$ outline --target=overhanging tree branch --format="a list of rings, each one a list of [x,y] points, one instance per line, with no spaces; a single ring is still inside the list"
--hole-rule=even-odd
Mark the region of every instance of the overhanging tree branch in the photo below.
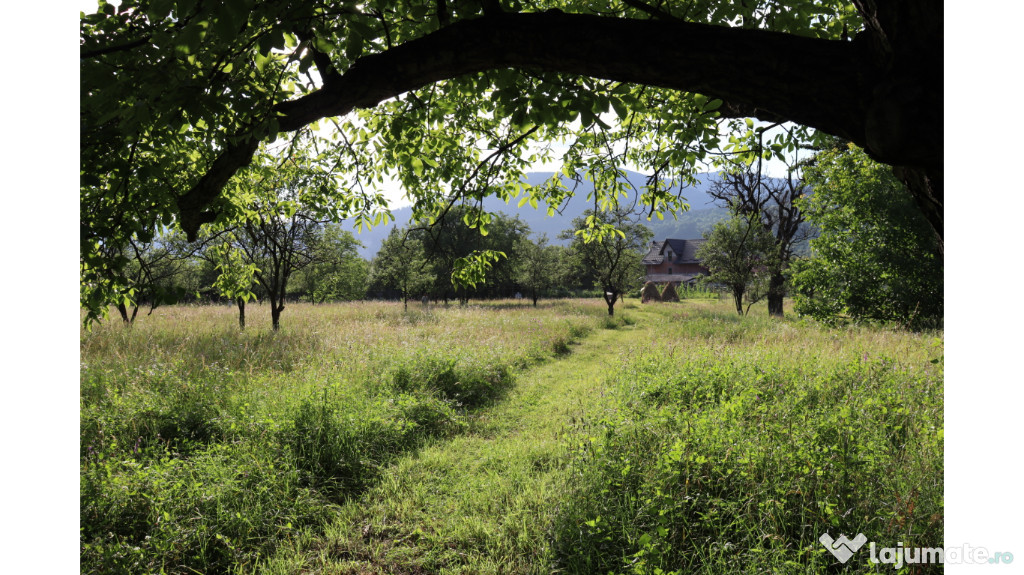
[[[370,108],[389,98],[447,79],[498,68],[523,68],[579,75],[697,93],[725,100],[735,113],[747,113],[768,121],[791,121],[852,140],[885,162],[913,170],[925,169],[937,185],[938,222],[931,218],[941,234],[941,194],[942,138],[916,138],[919,125],[878,128],[878,117],[895,104],[875,102],[877,83],[892,67],[871,41],[829,41],[761,30],[733,28],[659,19],[639,20],[551,12],[502,15],[461,21],[383,52],[358,59],[343,75],[312,94],[275,105],[280,131],[290,132],[325,117],[344,115],[357,108]],[[249,162],[259,143],[255,135],[223,150],[200,181],[178,200],[183,228],[192,237],[201,224],[214,218],[207,210],[231,176]],[[917,113],[932,114],[941,128],[941,107]],[[898,104],[907,109],[922,105],[911,98]],[[918,77],[919,83],[935,83],[935,77]],[[941,72],[935,87],[941,92]]]

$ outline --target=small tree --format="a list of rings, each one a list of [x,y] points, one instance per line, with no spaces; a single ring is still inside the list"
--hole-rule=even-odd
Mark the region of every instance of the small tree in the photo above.
[[[722,174],[722,179],[712,182],[709,195],[726,204],[732,212],[743,216],[753,223],[759,224],[773,237],[775,245],[767,271],[766,295],[769,315],[782,317],[783,307],[789,263],[792,258],[795,246],[809,238],[809,227],[804,225],[805,215],[796,200],[807,192],[806,186],[795,177],[792,169],[787,178],[763,178],[758,162],[754,165],[742,165]]]
[[[238,181],[239,197],[235,200],[238,211],[232,232],[235,244],[245,255],[245,260],[255,266],[254,276],[270,301],[272,326],[275,331],[280,328],[280,316],[285,307],[288,284],[292,277],[314,261],[319,232],[324,224],[344,217],[337,206],[338,183],[327,166],[322,165],[311,144],[295,142],[284,158],[264,151],[258,155],[257,160]]]
[[[132,325],[142,304],[149,304],[149,315],[160,305],[175,303],[183,297],[186,291],[179,281],[189,264],[188,260],[193,256],[192,250],[173,229],[165,229],[146,241],[136,236],[128,238],[127,245],[119,249],[111,249],[110,257],[124,258],[128,263],[124,268],[127,287],[116,305],[124,325]]]
[[[572,240],[571,249],[593,283],[602,289],[609,315],[614,315],[614,305],[623,293],[639,288],[643,280],[644,272],[642,261],[653,233],[645,226],[632,220],[632,214],[622,209],[610,212],[595,212],[587,209],[583,216],[573,220],[573,228],[562,232],[560,238]]]
[[[435,278],[429,271],[422,244],[416,237],[411,237],[404,231],[393,229],[383,243],[376,257],[373,261],[371,274],[373,283],[386,288],[396,289],[400,293],[406,312],[408,309],[408,300],[410,296],[424,291],[433,283]]]
[[[255,295],[252,290],[255,282],[255,274],[260,271],[255,265],[246,261],[244,253],[227,240],[210,248],[209,255],[219,273],[213,286],[220,295],[236,303],[239,313],[238,320],[240,329],[245,330],[245,305],[250,299],[254,299]]]
[[[336,224],[328,224],[320,227],[316,232],[312,248],[312,261],[301,273],[300,283],[311,302],[318,303],[329,301],[349,301],[363,298],[366,292],[369,273],[369,263],[360,257],[357,250],[362,245],[351,232],[342,229]]]
[[[698,250],[696,256],[708,268],[710,273],[706,281],[725,285],[732,293],[737,313],[744,316],[743,297],[750,286],[766,282],[772,268],[772,259],[777,252],[774,238],[757,222],[752,222],[744,217],[735,215],[730,219],[715,225],[713,229],[705,234],[706,241]],[[760,297],[754,297],[750,303],[754,303]],[[762,295],[757,289],[757,296]]]
[[[533,304],[536,308],[540,291],[553,287],[558,282],[558,261],[559,253],[557,247],[548,245],[548,239],[546,234],[542,234],[535,243],[524,235],[517,240],[514,256],[516,268],[516,277],[519,283],[530,293]]]

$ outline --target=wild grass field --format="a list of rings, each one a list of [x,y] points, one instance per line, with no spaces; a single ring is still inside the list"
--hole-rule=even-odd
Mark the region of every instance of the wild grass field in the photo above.
[[[827,328],[791,316],[773,320],[755,306],[748,317],[737,317],[726,301],[695,300],[643,306],[631,299],[609,319],[600,300],[557,300],[535,307],[519,302],[424,308],[387,303],[288,306],[280,333],[273,333],[259,306],[250,306],[247,331],[239,332],[230,306],[161,307],[128,330],[114,322],[81,333],[80,506],[82,572],[108,573],[576,573],[873,572],[863,553],[841,566],[817,540],[821,533],[865,534],[875,541],[934,547],[942,542],[943,333],[914,333],[867,327]]]

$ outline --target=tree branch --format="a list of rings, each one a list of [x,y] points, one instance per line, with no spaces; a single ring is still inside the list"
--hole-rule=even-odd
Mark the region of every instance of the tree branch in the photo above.
[[[381,53],[359,58],[337,81],[301,98],[275,105],[281,131],[293,131],[322,118],[347,114],[357,108],[372,107],[385,100],[439,81],[491,69],[519,68],[559,72],[698,93],[723,99],[768,121],[788,120],[841,136],[866,147],[864,111],[871,94],[869,78],[872,65],[856,42],[829,41],[752,29],[729,28],[676,21],[627,19],[546,12],[466,19]],[[179,199],[183,227],[192,238],[201,223],[214,219],[206,211],[230,177],[249,162],[259,143],[253,138],[225,148],[196,186]]]
[[[668,20],[680,20],[680,19],[665,11],[638,0],[624,0],[624,4],[637,9],[652,16],[653,17]]]

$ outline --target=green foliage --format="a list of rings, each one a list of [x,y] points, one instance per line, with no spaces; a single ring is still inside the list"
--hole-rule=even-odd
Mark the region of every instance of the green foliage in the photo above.
[[[369,264],[358,255],[357,249],[362,245],[351,232],[342,229],[336,224],[326,224],[317,230],[312,247],[312,261],[300,274],[298,282],[303,288],[309,299],[315,303],[323,303],[329,301],[349,301],[361,299],[365,296],[369,279]]]
[[[195,572],[227,572],[255,560],[291,538],[299,525],[319,524],[329,518],[329,508],[323,498],[303,485],[298,469],[283,465],[273,447],[245,442],[214,445],[187,460],[154,450],[148,456],[137,459],[119,457],[112,454],[92,457],[83,462],[80,480],[81,563],[83,571],[113,573],[162,572],[180,574]]]
[[[763,294],[763,287],[766,283],[778,251],[773,236],[758,222],[749,220],[745,217],[736,215],[727,221],[716,224],[711,232],[705,235],[705,241],[698,250],[696,256],[709,271],[706,281],[712,283],[723,284],[732,292],[737,313],[743,314],[742,302],[744,294],[748,294],[748,299],[755,301]]]
[[[815,191],[801,202],[809,220],[820,230],[820,237],[811,241],[812,257],[795,266],[792,280],[796,290],[795,311],[831,323],[845,320],[891,322],[913,328],[941,326],[943,313],[943,261],[935,235],[903,185],[895,179],[889,167],[870,160],[862,149],[851,146],[847,149],[828,150],[819,154],[804,176]]]
[[[476,357],[453,357],[448,353],[433,352],[420,352],[396,366],[390,374],[391,386],[398,392],[405,393],[418,392],[436,396],[441,399],[450,402],[457,407],[475,407],[499,397],[514,383],[510,366],[481,361]]]
[[[636,289],[643,283],[644,269],[642,262],[653,233],[643,224],[631,221],[631,214],[622,210],[611,212],[595,212],[588,210],[583,217],[574,219],[572,228],[563,232],[559,237],[572,240],[570,249],[585,278],[603,290],[609,313],[613,316],[613,306],[620,296]]]
[[[547,235],[543,235],[535,242],[524,236],[517,242],[514,255],[516,268],[516,281],[526,291],[531,294],[535,305],[540,293],[565,281],[567,275],[563,269],[564,251],[557,246],[548,245]]]
[[[486,214],[468,206],[457,204],[418,233],[436,279],[431,291],[434,297],[448,298],[451,294],[465,302],[470,296],[511,296],[516,278],[515,262],[511,261],[520,240],[528,235],[530,229],[517,217],[510,217],[503,214]]]
[[[822,572],[836,562],[817,541],[820,533],[864,533],[879,541],[902,541],[905,547],[930,547],[942,540],[942,368],[925,370],[884,358],[843,360],[765,361],[763,354],[738,351],[726,357],[711,348],[693,354],[667,343],[665,348],[646,349],[633,356],[615,375],[610,416],[585,423],[575,454],[575,480],[555,529],[556,564],[565,573],[712,573],[762,571]],[[858,572],[871,569],[863,557],[849,567]]]
[[[208,253],[215,263],[215,267],[219,273],[213,285],[219,295],[232,301],[239,300],[246,302],[256,297],[252,290],[255,281],[255,274],[260,271],[255,264],[246,261],[244,253],[228,241],[212,246]]]
[[[360,492],[376,479],[381,467],[397,455],[418,445],[429,435],[450,433],[458,430],[461,423],[449,405],[421,395],[397,395],[357,406],[345,405],[332,396],[329,389],[303,400],[292,418],[292,425],[282,430],[281,441],[289,449],[297,467],[306,473],[309,482],[335,499]]]
[[[372,58],[447,27],[480,19],[488,3],[432,3],[421,0],[375,1],[340,7],[316,0],[282,2],[126,0],[117,6],[101,1],[97,13],[81,15],[80,30],[81,302],[91,321],[104,315],[107,304],[131,297],[124,259],[115,255],[133,236],[147,242],[161,225],[225,222],[245,206],[237,201],[238,187],[254,170],[222,171],[223,165],[246,166],[253,151],[287,133],[297,140],[316,133],[320,119],[334,124],[313,153],[324,172],[350,184],[324,186],[326,219],[350,216],[361,228],[389,220],[379,183],[396,177],[413,203],[414,219],[427,222],[442,215],[453,198],[472,203],[487,195],[534,205],[545,199],[553,212],[572,192],[555,179],[542,186],[523,186],[520,175],[534,162],[554,159],[552,151],[536,144],[563,139],[571,143],[562,171],[600,184],[590,199],[603,210],[614,209],[627,194],[637,196],[658,217],[688,208],[672,187],[691,180],[702,160],[725,145],[719,134],[730,124],[741,134],[728,143],[736,153],[777,155],[793,148],[789,139],[754,148],[754,131],[740,121],[721,118],[722,100],[696,94],[549,72],[516,70],[499,61],[471,74],[458,69],[433,83],[378,100],[368,93],[358,101],[360,110],[335,117],[300,98],[324,94],[325,84],[363,69],[374,70]],[[677,17],[718,26],[742,26],[831,40],[863,28],[858,13],[845,1],[788,3],[784,8],[770,2],[734,3],[709,2],[660,8]],[[580,1],[504,4],[503,9],[542,12],[547,9],[632,19],[651,16],[627,5]],[[658,172],[648,185],[633,191],[617,181],[623,161]],[[467,223],[484,235],[490,231],[489,213],[468,214]],[[350,84],[374,92],[362,80]],[[300,118],[296,107],[312,113]],[[619,119],[609,125],[609,112]]]
[[[426,290],[434,281],[434,276],[428,267],[422,244],[415,238],[398,229],[393,229],[382,245],[372,263],[371,282],[379,287],[396,289],[404,301]]]

